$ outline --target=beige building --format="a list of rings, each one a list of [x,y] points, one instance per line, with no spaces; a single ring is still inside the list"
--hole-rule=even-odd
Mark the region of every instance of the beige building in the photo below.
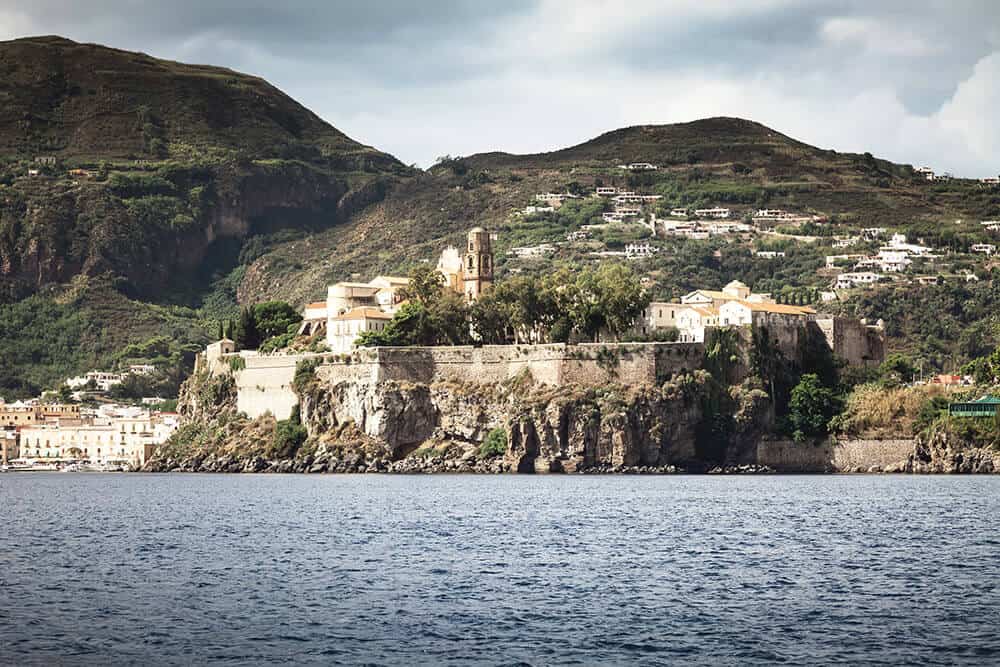
[[[20,458],[25,460],[72,461],[86,460],[94,464],[118,464],[138,467],[144,464],[159,445],[167,439],[176,427],[176,420],[147,415],[142,417],[124,418],[115,418],[97,423],[82,424],[67,426],[59,424],[43,424],[20,429]]]

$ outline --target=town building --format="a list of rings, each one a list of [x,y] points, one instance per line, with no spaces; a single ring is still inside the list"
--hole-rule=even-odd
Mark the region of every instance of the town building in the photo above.
[[[993,244],[979,243],[971,246],[971,251],[975,253],[980,253],[985,254],[989,256],[993,255],[997,251],[997,246]]]
[[[19,449],[19,458],[28,462],[37,461],[61,462],[84,461],[94,464],[140,467],[148,460],[159,445],[166,441],[177,427],[178,422],[175,414],[145,413],[138,417],[112,418],[95,418],[75,424],[49,423],[20,428]]]
[[[108,392],[114,386],[122,383],[127,374],[94,370],[87,373],[85,375],[67,379],[66,384],[70,389],[76,390],[85,388],[88,384],[93,383],[97,390],[103,392]]]

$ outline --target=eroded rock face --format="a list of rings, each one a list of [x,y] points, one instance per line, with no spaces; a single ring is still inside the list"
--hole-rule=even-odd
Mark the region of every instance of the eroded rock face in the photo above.
[[[725,451],[725,461],[703,459],[695,440],[702,413],[706,376],[697,374],[659,387],[609,386],[595,389],[577,386],[432,384],[358,381],[329,382],[317,377],[300,394],[300,417],[308,435],[305,442],[290,450],[274,444],[279,425],[268,414],[252,421],[236,412],[231,382],[203,374],[194,377],[184,386],[180,406],[187,424],[146,468],[152,470],[263,472],[396,472],[557,473],[610,472],[655,473],[704,470],[721,463],[739,462],[748,456],[738,441]],[[489,433],[500,428],[507,441],[501,452],[481,448]]]
[[[914,452],[903,467],[904,472],[923,473],[957,473],[961,474],[984,473],[1000,473],[1000,452],[989,449],[968,446],[943,432],[938,432],[927,438],[917,438]]]
[[[501,386],[460,387],[442,384],[340,382],[326,385],[319,383],[302,399],[303,419],[311,437],[321,441],[346,424],[351,424],[368,437],[385,443],[395,453],[407,452],[426,442],[455,443],[477,447],[492,429],[501,428],[507,433],[507,453],[502,457],[512,470],[523,472],[575,472],[598,466],[617,468],[685,466],[698,465],[695,447],[695,427],[701,417],[700,402],[668,385],[660,388],[623,388],[598,391],[579,387],[537,388],[517,392]]]

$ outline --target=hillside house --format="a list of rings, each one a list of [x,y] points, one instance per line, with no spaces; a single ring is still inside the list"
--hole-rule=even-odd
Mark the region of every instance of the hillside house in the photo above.
[[[935,172],[930,167],[926,166],[918,167],[914,171],[921,176],[926,180],[931,181],[935,180]]]
[[[884,279],[885,276],[872,272],[863,272],[857,272],[843,273],[837,276],[833,285],[833,289],[849,289],[855,287],[868,287]]]
[[[657,166],[647,162],[637,162],[624,165],[619,165],[619,168],[631,171],[649,171],[658,170]]]
[[[625,249],[626,257],[631,259],[638,258],[649,257],[658,252],[660,250],[647,242],[643,242],[641,243],[632,243],[626,244]]]
[[[754,257],[771,259],[780,257],[782,258],[786,257],[786,253],[783,251],[754,251],[753,253]]]
[[[672,208],[669,214],[672,217],[687,217],[689,209],[685,208]]]
[[[715,208],[695,209],[694,214],[698,217],[721,219],[730,218],[730,208],[713,207]]]
[[[590,233],[581,229],[580,231],[569,232],[566,236],[567,241],[574,242],[584,241],[590,238]]]
[[[993,255],[997,251],[997,246],[993,244],[978,243],[971,246],[970,250],[974,253],[980,253],[985,254],[989,256]]]
[[[982,221],[980,224],[988,231],[1000,231],[1000,220],[990,220],[986,221]]]
[[[534,258],[550,256],[555,253],[556,249],[554,245],[550,244],[540,244],[535,246],[513,247],[507,251],[507,255],[511,257],[524,258]]]

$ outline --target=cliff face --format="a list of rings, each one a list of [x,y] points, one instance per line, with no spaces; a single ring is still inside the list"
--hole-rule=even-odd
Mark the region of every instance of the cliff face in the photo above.
[[[737,438],[723,448],[702,446],[699,435],[708,376],[699,373],[659,387],[554,388],[521,382],[489,386],[480,385],[341,382],[330,384],[315,380],[301,393],[301,422],[307,439],[296,448],[283,447],[274,437],[283,426],[268,416],[252,421],[237,414],[218,378],[194,377],[185,385],[181,406],[187,423],[146,467],[153,471],[392,472],[647,472],[700,471],[721,463],[735,463],[747,460],[745,441]],[[745,411],[746,432],[753,430],[750,421],[766,418],[767,410],[757,405]],[[500,447],[487,450],[483,445],[492,438]]]
[[[959,474],[976,473],[1000,473],[1000,451],[976,446],[945,431],[940,431],[916,438],[914,451],[902,469],[907,472],[920,473],[955,473]]]

